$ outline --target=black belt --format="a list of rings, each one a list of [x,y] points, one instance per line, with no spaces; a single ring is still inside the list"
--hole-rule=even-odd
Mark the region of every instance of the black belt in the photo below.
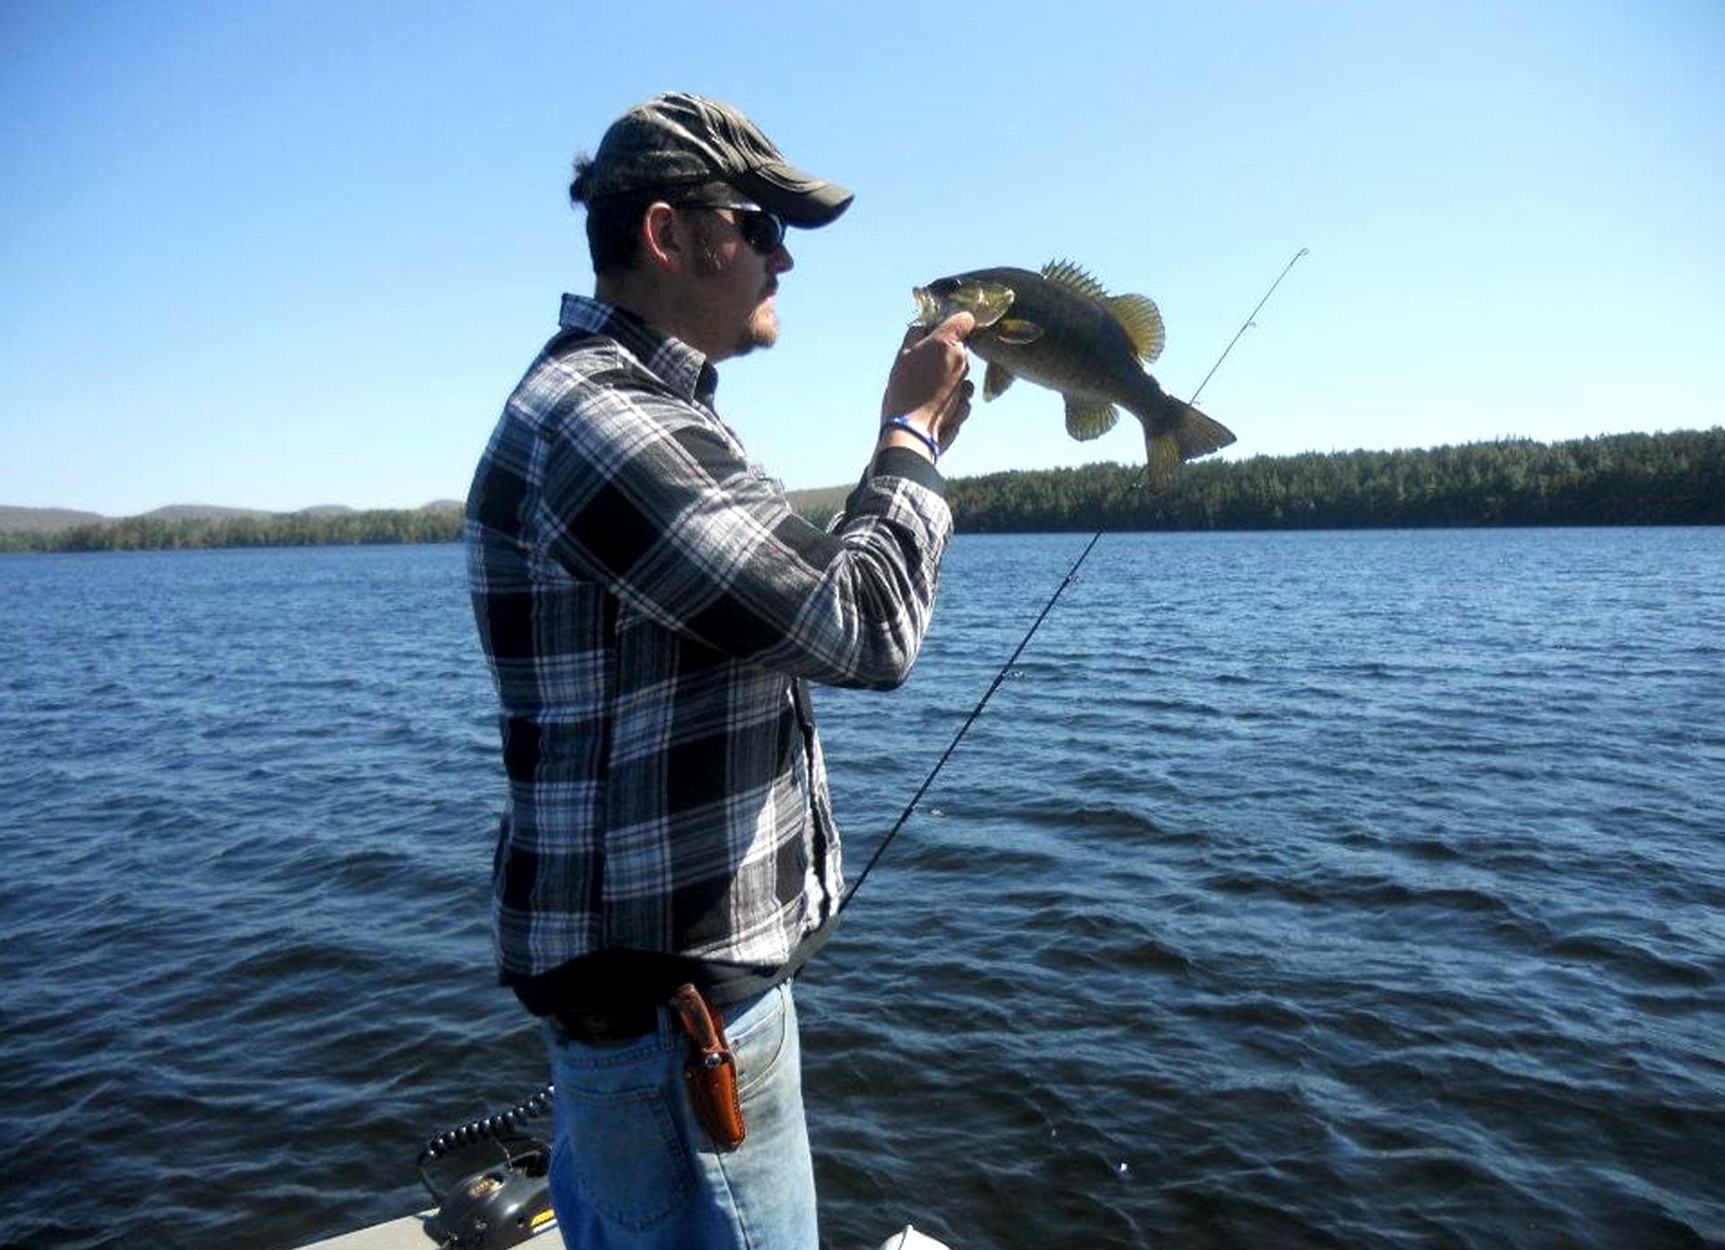
[[[575,1041],[593,1045],[614,1044],[632,1040],[656,1031],[658,1026],[657,1008],[643,1005],[611,1011],[568,1009],[552,1012],[550,1019],[558,1030]]]

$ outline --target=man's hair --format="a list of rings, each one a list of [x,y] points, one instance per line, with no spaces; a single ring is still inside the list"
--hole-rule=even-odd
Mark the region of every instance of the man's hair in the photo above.
[[[654,201],[670,199],[716,204],[735,199],[738,194],[723,182],[710,182],[673,187],[669,186],[591,197],[587,194],[592,159],[580,154],[575,161],[575,175],[569,187],[570,204],[586,208],[586,232],[594,274],[602,276],[635,269],[640,261],[640,223],[647,209]]]

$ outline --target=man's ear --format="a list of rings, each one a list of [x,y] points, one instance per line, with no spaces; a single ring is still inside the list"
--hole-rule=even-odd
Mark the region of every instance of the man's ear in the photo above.
[[[686,245],[682,223],[674,209],[666,202],[658,201],[650,205],[643,215],[641,225],[641,245],[643,253],[653,263],[666,268],[676,269],[681,267]]]

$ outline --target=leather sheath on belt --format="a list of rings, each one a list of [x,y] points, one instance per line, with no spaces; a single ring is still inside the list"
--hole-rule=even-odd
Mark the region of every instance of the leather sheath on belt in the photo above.
[[[722,1014],[712,1009],[692,983],[677,988],[671,1003],[690,1042],[684,1069],[685,1081],[693,1107],[704,1128],[719,1148],[730,1151],[741,1145],[745,1137],[745,1125],[739,1101],[735,1060],[724,1033]]]

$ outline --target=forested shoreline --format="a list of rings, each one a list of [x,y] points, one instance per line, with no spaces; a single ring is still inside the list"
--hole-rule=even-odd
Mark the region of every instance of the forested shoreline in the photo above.
[[[1141,491],[1138,466],[1099,465],[1076,469],[1003,473],[951,481],[948,495],[961,530],[976,532],[1319,529],[1725,523],[1725,427],[1702,431],[1604,436],[1546,444],[1520,438],[1419,450],[1318,453],[1187,464],[1165,496]]]
[[[461,538],[463,519],[458,509],[354,511],[335,515],[302,513],[214,518],[141,516],[78,524],[55,530],[0,533],[0,552],[78,552],[343,545],[379,545],[454,542]]]
[[[1142,491],[1140,467],[1101,463],[1076,469],[1007,472],[949,480],[949,496],[960,532],[1044,532],[1082,530],[1222,530],[1725,523],[1725,426],[1706,430],[1608,436],[1551,443],[1514,439],[1405,451],[1360,451],[1201,462],[1185,466],[1171,489],[1159,498]],[[77,524],[55,530],[0,533],[0,552],[104,551],[454,542],[461,537],[462,515],[452,508],[322,514],[302,513],[210,519],[146,516]],[[817,524],[829,519],[838,490],[793,492],[793,502]]]

